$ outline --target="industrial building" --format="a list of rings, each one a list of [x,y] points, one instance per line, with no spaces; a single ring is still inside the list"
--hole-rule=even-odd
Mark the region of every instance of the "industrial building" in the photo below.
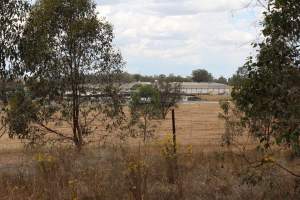
[[[213,95],[230,95],[231,88],[227,85],[218,83],[210,82],[182,82],[181,85],[181,92],[182,94],[191,95],[202,95],[206,94]],[[122,92],[129,93],[130,93],[136,89],[134,88],[138,85],[150,85],[153,83],[147,82],[132,82],[134,83],[130,83],[122,85],[121,88]]]
[[[198,82],[200,83],[194,82],[185,82],[181,83],[181,89],[182,93],[186,94],[197,95],[205,94],[218,95],[229,95],[230,93],[230,86],[223,84],[211,82]]]

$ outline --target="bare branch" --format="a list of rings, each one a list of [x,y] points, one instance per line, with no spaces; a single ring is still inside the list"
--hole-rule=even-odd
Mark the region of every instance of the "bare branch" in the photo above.
[[[0,138],[4,136],[6,132],[6,130],[3,125],[0,129]]]
[[[279,163],[278,162],[274,162],[275,166],[276,166],[285,171],[291,175],[296,176],[294,177],[300,178],[300,174],[297,174],[289,169],[285,167]]]
[[[65,139],[72,140],[73,142],[73,138],[71,137],[66,136],[61,133],[57,132],[57,131],[50,128],[41,123],[37,123],[37,124],[45,129],[50,132],[56,134],[56,135],[61,137]]]
[[[268,6],[261,1],[263,0],[257,0],[258,4],[263,7],[263,8],[268,9]]]

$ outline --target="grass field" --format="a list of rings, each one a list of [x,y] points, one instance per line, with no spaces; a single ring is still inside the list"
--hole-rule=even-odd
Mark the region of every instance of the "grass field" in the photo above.
[[[176,121],[176,128],[178,144],[183,145],[191,145],[204,151],[216,150],[216,149],[220,148],[222,134],[224,133],[224,122],[218,118],[219,112],[221,111],[218,102],[206,102],[204,103],[181,104],[175,109]],[[0,166],[4,163],[12,163],[19,160],[21,154],[22,156],[23,144],[17,139],[10,139],[6,136],[0,138]],[[154,137],[154,141],[159,141],[167,135],[172,133],[171,115],[169,114],[165,120],[154,122],[157,126]],[[61,131],[70,131],[70,126],[63,125],[55,127],[55,128]],[[103,134],[106,132],[103,130]]]
[[[128,200],[180,200],[184,199],[191,200],[203,200],[226,199],[231,200],[254,199],[276,199],[280,200],[291,199],[300,199],[300,184],[298,179],[271,164],[266,164],[260,167],[251,167],[242,157],[228,152],[193,152],[187,149],[181,149],[177,156],[177,165],[172,163],[169,156],[161,153],[162,145],[150,150],[146,147],[134,148],[128,146],[124,148],[115,147],[103,149],[87,149],[80,154],[71,150],[57,149],[46,152],[40,152],[32,155],[32,162],[24,164],[15,168],[8,168],[0,171],[0,199],[5,200],[9,199],[14,200],[52,200],[56,199],[65,200],[117,200],[121,199]],[[257,152],[248,152],[248,157],[252,159],[260,158]],[[176,177],[175,182],[171,181],[172,177]]]
[[[48,149],[25,150],[19,140],[12,140],[5,137],[0,139],[0,200],[5,199],[19,200],[24,199],[33,200],[37,199],[46,200],[59,199],[66,200],[73,199],[80,200],[123,199],[134,200],[151,199],[155,200],[202,199],[300,199],[300,180],[270,162],[258,167],[250,164],[237,152],[221,147],[221,140],[224,129],[224,122],[218,118],[220,110],[218,102],[205,102],[207,103],[181,104],[175,109],[177,136],[179,146],[175,164],[173,155],[170,151],[170,143],[164,141],[165,136],[171,133],[171,115],[167,116],[167,120],[155,122],[157,126],[153,143],[149,145],[135,146],[129,141],[126,145],[120,146],[112,140],[112,145],[105,147],[94,147],[86,148],[79,154],[73,148],[59,147]],[[278,152],[274,159],[298,173],[300,164],[298,159],[292,160],[282,152]],[[264,155],[256,151],[247,149],[247,158],[259,164]],[[55,127],[63,131],[69,130],[64,126]]]
[[[216,102],[214,103],[181,104],[176,108],[176,123],[178,143],[181,145],[193,145],[194,149],[199,148],[206,151],[210,150],[214,150],[220,148],[221,136],[224,130],[224,122],[217,117],[220,111],[219,104]],[[11,166],[18,164],[23,160],[26,160],[27,158],[23,151],[24,147],[20,140],[16,139],[10,139],[6,136],[0,138],[0,167]],[[156,122],[157,128],[153,142],[158,141],[165,137],[165,135],[173,133],[172,132],[171,116],[169,114],[166,119],[167,120]],[[70,131],[70,128],[65,125],[60,126],[55,128],[61,131]],[[115,141],[112,140],[107,143],[112,143]],[[131,139],[132,143],[136,143],[136,140],[132,141]],[[105,132],[103,129],[103,135]]]
[[[214,146],[220,143],[222,135],[224,131],[224,122],[218,118],[220,110],[218,102],[208,102],[206,103],[181,104],[175,109],[176,119],[176,129],[178,140],[178,142],[182,144],[205,145],[205,146],[210,145]],[[0,152],[14,151],[18,151],[22,146],[21,142],[16,139],[12,140],[5,136],[0,139]],[[156,122],[157,128],[155,135],[156,138],[160,138],[167,134],[171,134],[172,132],[171,115],[170,117],[170,113],[165,120]],[[61,131],[70,131],[70,128],[66,126],[57,126],[55,128]]]
[[[183,144],[204,145],[213,145],[220,144],[221,140],[221,136],[224,132],[224,122],[218,118],[219,112],[221,111],[217,102],[213,102],[209,103],[185,104],[178,105],[180,106],[175,110],[176,122],[176,130],[179,143]],[[166,120],[162,122],[158,130],[158,134],[163,135],[167,133],[172,133],[171,124],[171,116],[169,115]]]

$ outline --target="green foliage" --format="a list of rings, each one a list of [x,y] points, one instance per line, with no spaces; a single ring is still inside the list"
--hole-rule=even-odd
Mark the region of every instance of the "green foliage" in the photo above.
[[[49,80],[46,78],[41,77],[40,79],[30,78],[26,81],[26,86],[31,93],[32,97],[35,98],[47,98],[50,100],[54,100],[55,97],[61,97],[63,94],[59,87],[57,87],[60,83],[56,82],[60,80]]]
[[[120,79],[123,83],[138,82],[149,82],[154,83],[154,82],[159,80],[169,82],[191,82],[192,80],[190,76],[185,77],[178,75],[171,74],[167,75],[162,74],[158,75],[148,75],[134,74],[130,74],[126,72],[125,72],[120,75]]]
[[[0,35],[0,94],[0,98],[5,104],[7,101],[7,82],[17,77],[20,73],[19,45],[20,41],[20,36],[23,31],[23,27],[22,23],[24,22],[29,6],[28,2],[25,0],[4,0],[0,2]]]
[[[270,0],[268,5],[269,9],[264,14],[265,18],[263,22],[263,31],[264,39],[253,46],[258,49],[258,55],[254,58],[250,56],[242,69],[242,79],[234,82],[234,87],[232,95],[237,108],[244,112],[244,120],[246,121],[251,133],[258,138],[265,148],[268,148],[273,142],[290,145],[295,151],[299,153],[300,117],[300,53],[299,49],[300,37],[300,2],[297,0]]]
[[[142,113],[143,116],[145,114],[150,117],[154,117],[158,116],[159,107],[160,103],[159,98],[159,93],[155,88],[150,85],[141,85],[137,90],[137,92],[133,94],[131,103],[130,104],[131,112],[134,116],[135,111],[141,111],[139,112]]]
[[[30,123],[35,122],[33,121],[37,120],[37,116],[38,108],[32,100],[30,96],[25,92],[23,88],[19,88],[9,100],[9,105],[7,111],[7,116],[6,121],[9,127],[9,136],[12,137],[16,136],[22,139],[26,139],[30,136],[31,128]]]
[[[154,130],[154,126],[150,123],[152,119],[156,119],[160,117],[160,103],[159,94],[158,90],[153,87],[150,85],[143,85],[138,88],[138,90],[132,95],[132,99],[129,106],[130,107],[131,119],[131,125],[137,125],[140,131],[141,129],[142,131],[142,135],[145,142],[148,137],[151,137]]]
[[[96,10],[96,4],[90,0],[39,0],[33,5],[26,22],[24,32],[21,39],[20,51],[23,64],[22,69],[26,74],[24,78],[25,84],[34,101],[38,105],[39,111],[38,119],[31,126],[38,127],[28,130],[32,131],[32,135],[48,138],[54,138],[45,136],[51,134],[59,139],[67,139],[73,142],[79,149],[85,142],[83,137],[93,132],[90,124],[98,117],[104,123],[108,123],[102,126],[109,128],[120,122],[122,114],[121,99],[118,95],[118,82],[117,78],[121,71],[123,64],[122,57],[119,51],[114,49],[112,42],[114,37],[111,25],[103,19],[99,19]],[[49,127],[50,120],[56,124],[67,123],[71,125],[72,132],[72,136],[60,132]],[[99,94],[105,94],[106,97],[90,103],[90,99],[85,97],[91,90],[97,90]],[[86,84],[91,75],[97,79],[97,85],[91,85]],[[93,130],[98,130],[94,126]],[[14,130],[11,134],[15,134]],[[24,111],[28,112],[27,108]]]
[[[233,75],[233,76],[228,79],[228,85],[232,86],[237,85],[239,85],[243,78],[243,69],[245,68],[241,67],[240,67],[237,72],[237,73]]]
[[[197,69],[199,70],[194,70],[192,73],[192,80],[195,82],[211,82],[213,80],[213,76],[208,72],[204,69]]]
[[[243,115],[241,111],[237,109],[228,101],[220,101],[220,107],[222,111],[223,112],[219,113],[219,118],[225,121],[225,127],[224,133],[222,136],[222,145],[230,146],[233,145],[237,145],[237,143],[236,139],[241,136],[246,132],[245,127],[245,125],[243,119]]]
[[[189,76],[183,77],[179,75],[175,75],[171,73],[172,74],[170,74],[167,76],[163,75],[159,75],[157,80],[169,82],[192,82],[192,78]]]
[[[226,78],[222,76],[220,77],[219,78],[214,80],[216,83],[227,84],[228,82]]]
[[[156,88],[159,92],[159,97],[161,116],[164,120],[165,119],[168,113],[171,108],[177,106],[177,103],[180,101],[181,97],[181,84],[179,83],[171,83],[163,80],[159,80],[156,85]]]
[[[142,86],[144,85],[138,83],[136,84],[132,87],[131,88],[130,90],[132,91],[136,91],[137,90]]]

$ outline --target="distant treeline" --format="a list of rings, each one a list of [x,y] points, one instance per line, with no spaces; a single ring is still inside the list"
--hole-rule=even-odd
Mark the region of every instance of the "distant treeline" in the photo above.
[[[227,79],[226,78],[222,76],[218,78],[213,77],[212,74],[203,69],[197,69],[199,70],[194,70],[191,75],[192,76],[183,76],[171,74],[167,75],[162,74],[158,75],[152,75],[132,74],[125,72],[119,73],[115,75],[114,80],[118,80],[120,83],[141,82],[154,82],[157,80],[162,80],[165,82],[214,82],[224,84],[232,85],[239,80],[237,75],[233,75],[231,78]],[[89,75],[85,75],[84,79],[86,84],[97,84],[99,83],[99,79],[103,79],[104,78],[98,77],[102,75],[91,74],[87,74]],[[8,92],[11,91],[15,91],[18,86],[20,87],[24,84],[20,81],[14,80],[15,81],[10,81],[6,83],[6,88],[4,89]],[[31,88],[33,83],[29,82],[26,85]],[[3,85],[0,79],[0,89],[1,91]],[[2,95],[0,93],[0,100]]]
[[[171,74],[167,75],[163,74],[157,75],[149,75],[135,74],[131,74],[127,72],[125,72],[118,74],[118,79],[119,79],[121,83],[140,82],[154,82],[157,80],[163,80],[167,82],[213,82],[231,85],[235,79],[235,75],[228,79],[222,76],[221,76],[217,78],[212,76],[212,74],[203,69],[197,69],[199,70],[194,70],[191,75],[192,76],[183,76]],[[91,75],[89,75],[89,76],[86,80],[90,83],[97,83],[97,76]]]

